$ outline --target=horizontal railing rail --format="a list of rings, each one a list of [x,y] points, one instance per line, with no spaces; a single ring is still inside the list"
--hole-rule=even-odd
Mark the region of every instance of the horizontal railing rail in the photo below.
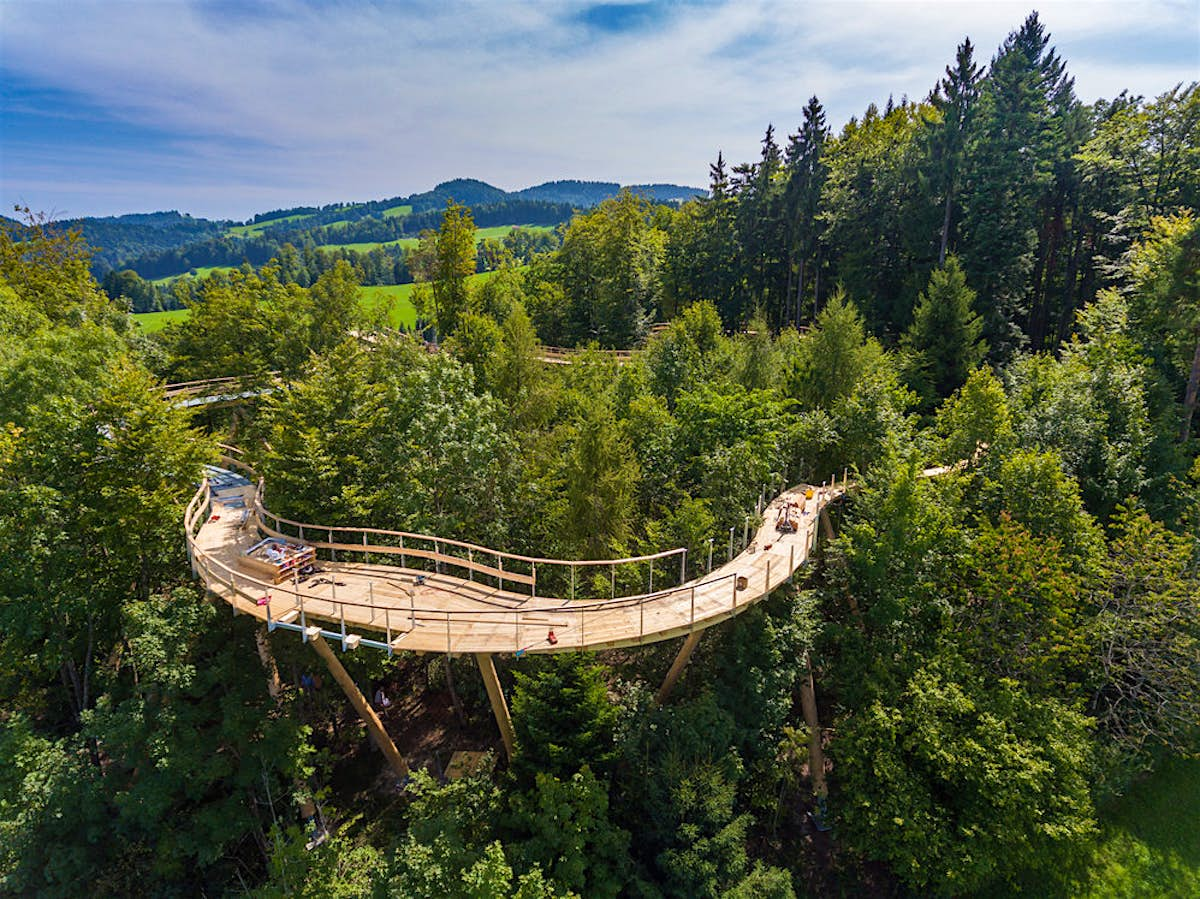
[[[396,596],[377,601],[372,590],[368,601],[338,597],[332,584],[330,597],[316,597],[301,591],[299,581],[272,583],[228,565],[197,545],[198,534],[211,512],[215,497],[206,477],[185,509],[185,527],[188,552],[194,571],[212,592],[228,592],[228,599],[236,611],[239,601],[255,607],[266,598],[266,617],[270,626],[306,631],[308,616],[340,622],[342,642],[358,640],[346,626],[365,628],[387,632],[386,642],[362,640],[390,652],[404,648],[401,640],[419,626],[435,626],[446,629],[446,651],[454,651],[455,640],[470,642],[474,638],[455,632],[455,626],[490,625],[511,621],[512,637],[506,646],[519,653],[546,641],[539,639],[528,647],[524,642],[547,626],[562,628],[562,648],[623,644],[685,631],[734,614],[747,603],[771,592],[790,578],[797,566],[794,546],[785,566],[767,561],[765,571],[752,566],[743,571],[728,571],[645,593],[570,601],[542,596],[542,604],[526,605],[532,598],[510,593],[503,597],[519,604],[450,609],[418,604],[411,589],[407,608],[396,604]],[[606,641],[595,636],[597,627],[611,626],[611,614],[637,612],[636,634],[630,618],[625,637]],[[395,566],[363,564],[367,576],[393,571],[420,576],[423,572]],[[369,557],[380,554],[377,546],[346,543],[341,551]],[[434,585],[457,590],[474,585],[426,574]],[[802,550],[816,540],[816,522],[814,516]],[[688,600],[689,615],[681,619],[681,601]],[[730,601],[713,602],[728,589]],[[281,599],[287,607],[280,613],[275,610]],[[588,622],[592,625],[593,639],[588,639]],[[263,485],[260,479],[254,488],[257,495]],[[254,473],[243,463],[235,467]],[[807,552],[803,552],[799,565],[807,561]],[[703,607],[697,615],[697,599]],[[558,600],[560,605],[545,605]]]

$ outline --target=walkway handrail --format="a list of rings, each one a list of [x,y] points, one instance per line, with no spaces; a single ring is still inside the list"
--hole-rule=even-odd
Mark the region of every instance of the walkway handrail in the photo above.
[[[407,556],[432,560],[506,581],[537,587],[536,566],[556,566],[569,569],[615,567],[642,563],[649,564],[662,559],[686,556],[687,547],[679,547],[654,553],[621,558],[575,560],[521,555],[465,541],[428,534],[379,528],[315,524],[282,517],[267,508],[264,501],[264,481],[247,463],[222,455],[223,462],[244,472],[256,486],[252,502],[252,509],[262,529],[278,537],[298,540],[308,545],[334,551],[359,552]],[[530,566],[530,573],[504,568],[504,560]],[[335,541],[334,534],[359,535],[362,542]],[[469,553],[465,558],[442,552],[440,547],[452,547]],[[368,542],[367,536],[396,538],[392,543]],[[434,545],[432,552],[417,545],[405,545],[405,540]],[[494,566],[475,561],[475,554],[497,562]],[[292,529],[292,533],[285,532],[284,525]],[[329,539],[316,539],[322,533]]]
[[[235,611],[250,611],[265,617],[271,628],[284,627],[304,633],[309,619],[340,621],[343,649],[357,641],[391,652],[412,644],[414,630],[419,628],[418,651],[431,651],[429,636],[445,634],[445,652],[471,651],[473,628],[488,625],[492,643],[511,626],[511,636],[500,639],[515,652],[546,651],[543,638],[526,647],[530,629],[561,626],[558,650],[625,645],[661,639],[707,626],[734,615],[789,580],[798,564],[803,566],[816,539],[816,516],[811,519],[796,553],[790,549],[786,561],[767,555],[765,568],[744,553],[714,573],[710,550],[709,573],[687,581],[685,564],[680,565],[680,583],[639,594],[616,595],[615,565],[624,563],[653,561],[685,552],[683,548],[625,560],[540,560],[570,566],[611,565],[613,596],[576,599],[574,577],[570,596],[537,594],[536,570],[529,577],[498,567],[472,565],[473,561],[439,551],[442,543],[474,549],[476,545],[429,535],[406,535],[411,539],[434,541],[439,549],[433,552],[368,542],[370,534],[400,535],[404,532],[304,524],[328,536],[349,532],[363,535],[361,543],[310,540],[277,530],[291,520],[277,518],[262,505],[263,481],[249,465],[227,456],[221,462],[250,476],[249,515],[259,531],[327,550],[335,562],[338,554],[361,555],[362,563],[346,558],[352,568],[375,580],[376,590],[408,575],[424,575],[432,588],[465,597],[475,593],[471,606],[418,605],[415,590],[399,585],[410,601],[396,603],[397,586],[387,587],[377,600],[376,591],[340,599],[332,584],[328,596],[316,595],[296,578],[277,583],[241,571],[236,557],[222,559],[199,546],[199,538],[225,490],[205,478],[186,507],[184,519],[187,550],[193,571],[213,593],[224,595]],[[466,577],[406,565],[406,555],[484,573],[498,584]],[[605,630],[614,621],[605,612],[628,616],[625,635],[607,640]],[[349,635],[346,624],[388,633],[386,642]],[[400,567],[372,562],[372,555],[402,555]],[[530,594],[512,590],[515,583],[529,584]],[[338,638],[337,631],[322,631],[327,637]]]
[[[647,593],[576,601],[556,609],[541,607],[526,609],[511,607],[484,609],[450,609],[415,606],[416,612],[440,621],[449,617],[510,616],[515,613],[546,614],[551,611],[563,614],[574,614],[591,611],[595,612],[646,604],[736,578],[737,572],[729,572],[713,577],[694,581]],[[196,545],[197,525],[202,525],[211,512],[212,490],[206,477],[185,510],[185,530],[189,552],[195,566],[222,574],[218,581],[228,583],[247,600],[253,602],[259,598],[237,587],[240,582],[264,593],[291,594],[300,599],[300,594],[292,589],[288,582],[272,583],[253,576],[222,563]],[[338,599],[318,599],[336,606],[381,610],[367,603]],[[778,583],[786,579],[787,574],[781,571]],[[361,553],[362,547],[350,546]]]

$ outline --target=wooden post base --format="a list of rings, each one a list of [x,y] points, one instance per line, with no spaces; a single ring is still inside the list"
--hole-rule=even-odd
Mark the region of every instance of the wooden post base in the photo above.
[[[801,677],[800,686],[801,703],[803,715],[809,734],[809,765],[814,794],[819,797],[827,796],[827,788],[825,778],[825,765],[821,740],[822,736],[817,713],[814,684],[810,659],[806,652],[804,660],[804,672]]]
[[[655,704],[662,704],[666,699],[678,680],[697,645],[703,632],[697,629],[688,635],[666,675],[660,688],[655,697]]]
[[[491,654],[487,653],[476,653],[475,657],[481,673],[506,752],[510,761],[514,755],[515,735],[508,707],[499,681]]]
[[[330,672],[359,714],[376,743],[382,750],[388,763],[399,778],[407,777],[409,769],[376,713],[324,639],[318,627],[309,627],[306,633],[308,641],[325,662]]]

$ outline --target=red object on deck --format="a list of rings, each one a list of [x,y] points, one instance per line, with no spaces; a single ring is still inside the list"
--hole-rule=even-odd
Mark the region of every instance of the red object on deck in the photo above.
[[[548,633],[547,642],[551,645],[556,645],[558,641],[553,629],[550,629]]]

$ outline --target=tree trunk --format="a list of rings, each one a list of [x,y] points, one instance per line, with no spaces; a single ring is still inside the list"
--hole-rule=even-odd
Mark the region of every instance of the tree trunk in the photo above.
[[[816,261],[814,296],[814,322],[815,322],[818,310],[820,287],[821,262],[819,254]]]
[[[818,718],[813,677],[810,659],[806,652],[804,660],[804,669],[801,675],[800,686],[801,703],[803,715],[809,734],[809,769],[814,795],[822,797],[828,794],[825,778],[825,765],[822,746],[822,734]]]
[[[466,722],[465,713],[455,687],[452,669],[452,658],[450,654],[447,654],[445,660],[445,669],[447,686],[449,691],[455,716],[460,726],[466,727]]]
[[[1184,403],[1184,413],[1181,431],[1181,441],[1186,442],[1190,437],[1191,424],[1197,403],[1198,393],[1200,393],[1200,327],[1196,331],[1197,341],[1185,394]]]
[[[799,265],[799,274],[796,292],[796,321],[798,327],[802,317],[802,301],[806,259],[802,254]]]
[[[939,267],[944,266],[947,253],[949,228],[950,224],[952,200],[951,192],[948,189],[946,197],[942,229],[938,263]]]

